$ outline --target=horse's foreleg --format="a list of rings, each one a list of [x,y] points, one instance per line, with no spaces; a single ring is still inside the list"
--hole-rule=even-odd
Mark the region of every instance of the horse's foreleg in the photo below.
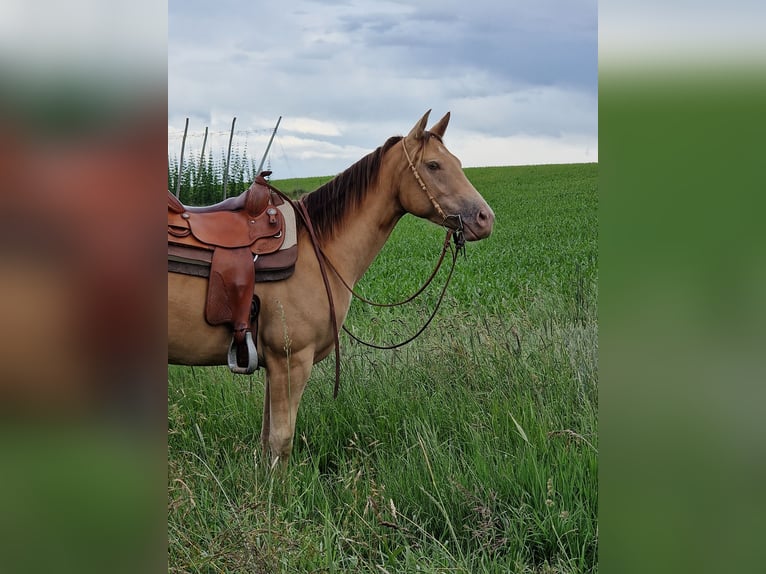
[[[278,457],[280,464],[286,464],[292,450],[296,419],[300,401],[312,368],[313,358],[313,351],[307,350],[301,353],[293,354],[288,357],[282,356],[275,357],[268,361],[269,368],[267,388],[269,430],[268,431],[268,441],[271,451],[271,465]],[[268,420],[264,413],[264,421]]]

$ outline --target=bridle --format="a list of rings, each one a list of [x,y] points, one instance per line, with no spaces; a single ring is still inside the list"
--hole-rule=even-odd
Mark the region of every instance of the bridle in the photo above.
[[[343,330],[358,343],[375,349],[390,350],[401,347],[411,342],[423,333],[432,321],[439,309],[453,274],[457,258],[461,250],[465,255],[465,242],[461,215],[447,215],[443,210],[421,177],[411,159],[405,143],[405,138],[401,138],[402,146],[411,171],[423,191],[429,199],[437,213],[442,219],[442,225],[447,231],[438,262],[429,277],[418,291],[404,300],[394,303],[377,303],[369,300],[358,294],[344,279],[329,259],[322,249],[307,209],[302,199],[295,201],[269,183],[268,187],[289,203],[300,217],[307,230],[313,246],[327,294],[333,331],[335,350],[335,380],[333,398],[337,397],[340,378],[340,357],[339,332],[334,302],[326,268],[329,267],[338,278],[343,286],[356,298],[370,305],[380,307],[397,307],[412,301],[422,294],[435,277],[441,267],[448,248],[452,251],[452,261],[450,270],[435,307],[433,311],[422,327],[413,335],[404,341],[390,345],[379,345],[362,340],[343,325]],[[452,218],[458,222],[453,228],[447,224]],[[454,249],[451,243],[451,238],[454,242]]]
[[[401,143],[409,166],[417,182],[432,204],[437,213],[442,219],[441,226],[449,228],[447,222],[451,219],[457,219],[457,226],[454,228],[456,232],[456,244],[462,240],[460,248],[462,248],[464,241],[462,239],[463,227],[462,217],[458,214],[454,215],[447,215],[441,207],[422,179],[413,162],[406,147],[405,138],[402,138]],[[421,151],[421,160],[423,151],[425,148],[425,139]],[[433,137],[439,137],[427,132]],[[460,238],[457,237],[459,234]]]

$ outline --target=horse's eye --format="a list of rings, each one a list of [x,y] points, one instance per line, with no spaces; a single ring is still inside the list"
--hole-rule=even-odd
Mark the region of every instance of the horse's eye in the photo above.
[[[438,162],[434,161],[430,161],[426,163],[427,168],[432,171],[438,170],[440,166],[439,166]]]

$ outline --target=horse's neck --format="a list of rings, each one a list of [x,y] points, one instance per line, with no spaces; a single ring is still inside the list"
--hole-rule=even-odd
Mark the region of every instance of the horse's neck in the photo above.
[[[326,242],[324,250],[335,267],[346,281],[354,284],[362,277],[384,245],[403,213],[395,201],[394,191],[388,185],[379,189],[370,189],[361,204],[347,218],[343,225],[331,240]]]

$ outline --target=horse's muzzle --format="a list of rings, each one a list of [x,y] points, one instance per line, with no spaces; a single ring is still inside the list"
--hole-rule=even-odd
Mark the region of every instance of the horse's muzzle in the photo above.
[[[495,217],[494,213],[490,207],[487,205],[479,208],[475,215],[471,217],[463,218],[464,230],[466,241],[477,241],[489,237],[493,229]]]

